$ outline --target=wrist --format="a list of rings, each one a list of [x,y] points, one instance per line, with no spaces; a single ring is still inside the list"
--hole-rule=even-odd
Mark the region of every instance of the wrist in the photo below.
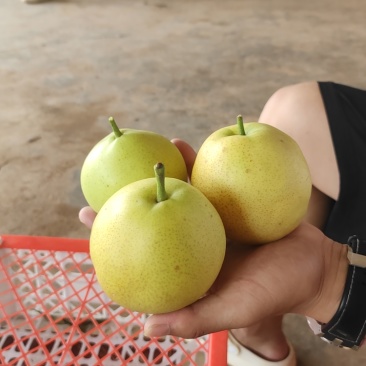
[[[359,239],[355,234],[348,238],[347,253],[348,269],[344,288],[341,299],[335,314],[328,320],[322,321],[318,313],[317,318],[323,324],[318,324],[320,328],[313,329],[311,322],[309,322],[310,327],[324,340],[340,347],[351,348],[356,351],[364,342],[366,334],[366,270],[366,242]],[[344,255],[342,255],[340,263],[344,263]],[[339,290],[339,286],[334,285],[333,288]],[[340,265],[340,271],[343,271],[343,264]],[[326,314],[326,319],[330,314]]]
[[[347,245],[335,242],[328,238],[325,238],[323,245],[323,269],[318,290],[311,305],[305,315],[315,319],[320,323],[327,323],[334,316],[338,309],[344,292],[349,265],[349,262],[347,258],[348,249]]]

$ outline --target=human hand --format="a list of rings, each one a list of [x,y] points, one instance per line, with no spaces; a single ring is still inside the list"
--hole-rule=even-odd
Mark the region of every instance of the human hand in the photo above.
[[[147,336],[160,336],[169,334],[187,338],[193,338],[206,334],[222,330],[248,327],[272,315],[280,315],[292,312],[307,315],[326,323],[336,311],[343,291],[348,264],[346,258],[346,247],[325,237],[322,232],[313,226],[303,223],[285,238],[266,245],[251,247],[229,244],[222,269],[216,281],[206,296],[188,307],[168,314],[152,315],[145,324],[145,332]],[[186,162],[189,176],[191,173],[196,154],[190,145],[179,139],[173,141],[181,152]],[[79,214],[80,221],[91,229],[96,213],[89,207],[84,207]]]
[[[322,232],[310,224],[302,223],[299,227],[283,239],[262,246],[246,247],[233,244],[229,244],[222,270],[207,296],[185,308],[168,314],[152,315],[145,324],[145,334],[151,337],[171,334],[185,338],[193,338],[206,334],[222,330],[248,327],[271,316],[295,313],[306,315],[323,322],[329,321],[337,309],[342,295],[348,266],[346,246],[336,243],[324,236]]]

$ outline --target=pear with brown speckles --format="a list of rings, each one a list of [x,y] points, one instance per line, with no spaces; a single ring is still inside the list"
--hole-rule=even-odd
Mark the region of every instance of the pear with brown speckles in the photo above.
[[[226,236],[221,218],[210,202],[200,191],[184,181],[172,178],[164,177],[164,166],[160,163],[155,166],[156,178],[148,178],[129,184],[118,191],[103,205],[96,218],[91,232],[90,243],[90,253],[98,281],[107,295],[118,304],[132,311],[148,313],[164,313],[180,309],[194,302],[205,295],[215,280],[222,266],[226,248]]]
[[[306,214],[312,187],[310,172],[306,161],[297,143],[288,135],[276,128],[266,124],[253,122],[243,124],[242,116],[238,116],[237,125],[229,126],[218,130],[209,136],[200,148],[194,165],[191,179],[192,185],[204,193],[217,210],[223,221],[228,239],[245,244],[263,244],[282,238],[297,227]]]

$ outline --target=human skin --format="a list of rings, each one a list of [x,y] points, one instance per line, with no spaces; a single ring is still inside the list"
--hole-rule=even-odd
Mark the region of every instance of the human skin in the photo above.
[[[238,250],[233,244],[228,247],[227,257],[220,275],[207,297],[184,309],[170,314],[150,316],[145,325],[145,333],[150,336],[169,334],[190,338],[207,333],[224,329],[231,329],[235,337],[244,345],[266,359],[276,361],[285,358],[288,353],[288,344],[282,329],[282,316],[287,313],[298,313],[312,317],[321,322],[328,322],[336,310],[343,292],[348,264],[346,256],[347,247],[325,237],[321,231],[329,213],[331,202],[337,199],[339,192],[339,175],[326,115],[317,82],[307,82],[282,88],[274,93],[266,104],[259,118],[259,122],[271,124],[293,137],[302,150],[309,166],[312,178],[313,188],[307,215],[304,223],[286,237],[276,242],[256,248]],[[189,173],[194,163],[195,152],[188,144],[177,139],[173,141],[184,155]],[[90,227],[95,214],[87,207],[80,211],[80,219]],[[234,260],[235,266],[230,263]]]
[[[186,338],[191,338],[226,329],[248,328],[268,318],[290,313],[297,313],[312,317],[322,322],[328,322],[337,309],[344,287],[348,264],[347,259],[347,247],[328,238],[315,226],[305,222],[284,238],[255,248],[238,246],[233,243],[228,243],[227,253],[222,270],[206,297],[185,308],[168,314],[152,315],[145,324],[145,335],[152,337],[170,334]],[[194,159],[194,150],[182,140],[174,140],[184,156],[190,172]],[[90,228],[96,215],[88,206],[80,211],[80,220]]]

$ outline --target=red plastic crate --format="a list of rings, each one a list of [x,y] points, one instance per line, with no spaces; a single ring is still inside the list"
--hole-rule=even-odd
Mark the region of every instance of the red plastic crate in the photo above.
[[[131,312],[113,303],[99,287],[89,255],[89,240],[81,239],[2,235],[0,241],[0,365],[15,366],[37,366],[60,365],[65,366],[156,365],[163,366],[167,365],[226,366],[226,353],[227,335],[225,331],[189,340],[175,337],[147,338],[143,336],[143,325],[147,316],[143,314]]]

